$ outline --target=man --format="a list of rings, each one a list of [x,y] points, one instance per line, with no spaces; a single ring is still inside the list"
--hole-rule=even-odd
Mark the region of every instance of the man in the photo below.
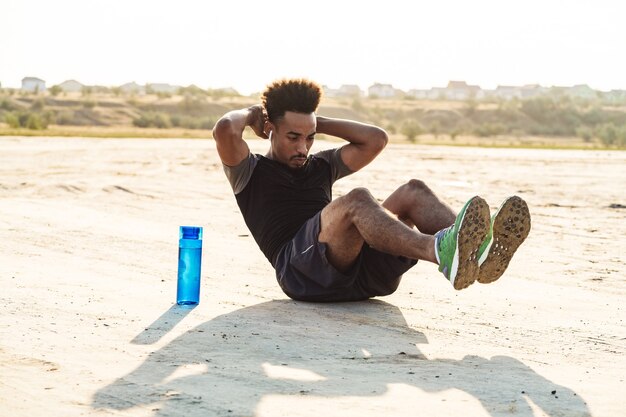
[[[259,246],[275,269],[278,282],[285,293],[293,299],[309,301],[350,301],[391,294],[396,290],[403,274],[420,260],[436,263],[455,289],[462,289],[475,282],[488,283],[496,280],[502,275],[515,251],[528,235],[530,228],[530,215],[526,203],[517,196],[508,198],[491,219],[487,203],[480,197],[471,198],[457,215],[420,180],[411,180],[397,189],[381,204],[364,188],[355,189],[332,201],[331,186],[336,180],[359,170],[371,162],[386,146],[388,139],[386,132],[378,127],[353,121],[322,117],[315,114],[321,97],[321,88],[310,80],[278,80],[267,87],[262,97],[262,104],[226,113],[217,123],[213,131],[219,155],[247,225]],[[242,136],[246,126],[250,126],[257,136],[270,140],[270,148],[265,156],[252,154]],[[349,142],[341,147],[309,155],[316,133],[338,137]]]

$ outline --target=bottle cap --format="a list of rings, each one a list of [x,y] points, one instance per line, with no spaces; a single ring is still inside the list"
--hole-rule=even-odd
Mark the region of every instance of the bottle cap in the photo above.
[[[203,231],[203,227],[193,226],[180,226],[179,237],[181,239],[193,239],[202,240]]]

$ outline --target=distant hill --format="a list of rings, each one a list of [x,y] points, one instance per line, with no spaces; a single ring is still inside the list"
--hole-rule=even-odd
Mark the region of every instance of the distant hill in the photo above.
[[[564,96],[506,100],[494,98],[479,100],[420,100],[405,96],[400,98],[381,99],[360,97],[350,98],[325,98],[318,113],[325,116],[352,119],[375,124],[384,128],[396,139],[414,141],[425,135],[436,138],[444,136],[452,140],[458,137],[470,136],[478,138],[543,136],[578,139],[585,143],[600,143],[605,146],[626,147],[626,103],[606,103],[599,99],[578,99]],[[195,88],[181,91],[182,95],[163,92],[142,95],[126,94],[120,91],[43,94],[33,94],[0,92],[0,134],[8,134],[9,129],[27,128],[37,130],[61,126],[148,128],[165,130],[174,128],[199,131],[197,136],[207,136],[218,118],[230,110],[246,107],[259,102],[259,98],[238,96],[236,92],[218,93]]]

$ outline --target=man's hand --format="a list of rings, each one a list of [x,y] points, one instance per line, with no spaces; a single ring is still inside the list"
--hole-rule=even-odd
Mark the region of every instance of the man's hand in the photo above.
[[[248,108],[248,115],[246,119],[246,125],[251,127],[251,128],[257,136],[268,140],[268,135],[265,133],[264,128],[267,117],[261,104],[257,104],[252,106]]]

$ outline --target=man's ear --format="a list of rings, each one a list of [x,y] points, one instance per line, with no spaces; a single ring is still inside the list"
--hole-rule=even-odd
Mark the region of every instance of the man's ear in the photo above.
[[[271,132],[274,130],[274,124],[268,121],[265,121],[264,126],[264,133],[269,137]]]

